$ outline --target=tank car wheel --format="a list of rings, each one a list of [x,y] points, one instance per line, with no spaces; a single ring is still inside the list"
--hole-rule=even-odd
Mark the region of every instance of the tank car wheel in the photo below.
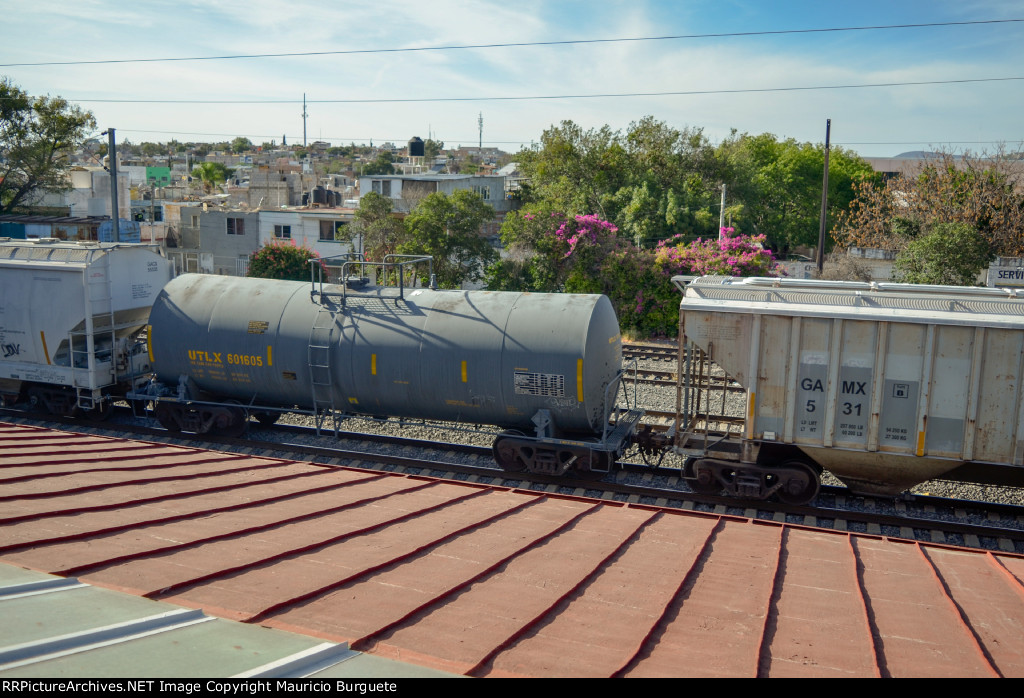
[[[256,412],[254,415],[258,423],[262,426],[267,427],[271,426],[277,422],[281,415],[281,413],[275,412]]]
[[[160,425],[169,432],[176,433],[181,432],[181,427],[174,415],[174,407],[165,403],[155,403],[153,411],[156,418]]]
[[[806,504],[813,500],[818,494],[820,485],[819,476],[812,466],[802,461],[792,460],[784,463],[781,467],[800,471],[800,475],[796,477],[790,477],[776,493],[779,500],[785,504],[799,505]]]
[[[229,401],[226,403],[232,406],[228,408],[227,413],[218,416],[215,422],[215,428],[220,435],[231,438],[241,437],[247,429],[249,415],[247,410],[242,407],[237,401]]]
[[[703,495],[715,495],[720,494],[723,488],[714,476],[714,472],[710,467],[706,468],[698,468],[697,465],[701,461],[694,458],[690,458],[685,461],[683,472],[687,484],[695,493]]]
[[[521,432],[507,431],[500,436],[495,440],[492,448],[494,459],[501,469],[507,472],[522,472],[526,470],[526,465],[522,460],[516,447],[513,443],[503,438],[505,436],[522,436]]]
[[[601,479],[608,474],[608,455],[604,453],[593,452],[589,452],[585,454],[578,456],[573,465],[573,468],[578,477],[597,480]]]

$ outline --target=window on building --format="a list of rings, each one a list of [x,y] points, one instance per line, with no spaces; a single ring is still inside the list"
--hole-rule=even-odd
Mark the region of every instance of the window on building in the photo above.
[[[389,197],[391,196],[391,187],[392,183],[391,180],[384,180],[382,183],[382,196]]]
[[[191,218],[191,227],[196,228],[198,228],[200,224],[199,223],[199,216],[197,215],[192,215]]]
[[[274,235],[276,238],[291,239],[291,225],[274,225]]]
[[[319,239],[322,241],[335,241],[344,239],[344,233],[343,229],[346,223],[342,221],[321,220],[319,224],[320,226],[320,234]]]
[[[490,200],[490,185],[482,186],[474,185],[472,187],[472,191],[480,196],[484,201]]]
[[[240,218],[232,218],[230,217],[226,219],[227,227],[227,235],[244,235],[244,219]]]

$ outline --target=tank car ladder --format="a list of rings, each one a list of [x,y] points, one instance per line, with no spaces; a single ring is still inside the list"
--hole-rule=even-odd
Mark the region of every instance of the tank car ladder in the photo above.
[[[86,310],[83,330],[69,332],[69,351],[73,386],[75,390],[77,407],[88,410],[96,407],[94,392],[97,367],[97,340],[103,335],[109,334],[110,376],[104,385],[117,382],[116,342],[115,314],[113,307],[112,282],[110,276],[110,255],[104,254],[96,261],[94,252],[90,252],[90,262],[95,262],[84,267],[84,306]],[[102,269],[102,275],[95,274],[96,269]],[[84,368],[84,382],[81,376]]]
[[[320,307],[311,329],[308,350],[308,360],[314,417],[318,435],[320,434],[326,414],[331,415],[333,429],[336,436],[338,432],[339,419],[335,408],[333,387],[331,379],[331,341],[335,325],[335,314],[326,308]]]

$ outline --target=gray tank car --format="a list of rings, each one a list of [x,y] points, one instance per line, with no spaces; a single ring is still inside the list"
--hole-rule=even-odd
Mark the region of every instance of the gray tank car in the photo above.
[[[150,316],[150,348],[157,377],[156,414],[168,429],[199,432],[240,429],[251,414],[268,421],[282,408],[297,408],[325,419],[333,415],[367,415],[494,425],[507,430],[494,444],[496,460],[507,469],[560,474],[572,467],[582,470],[606,470],[625,448],[642,413],[634,409],[613,420],[621,373],[621,337],[613,307],[605,296],[336,286],[272,280],[187,274],[170,281],[157,298]]]

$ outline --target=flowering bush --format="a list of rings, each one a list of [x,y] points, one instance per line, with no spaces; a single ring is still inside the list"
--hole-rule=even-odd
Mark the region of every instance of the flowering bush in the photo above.
[[[684,246],[679,236],[659,243],[656,250],[656,263],[675,274],[743,276],[773,276],[779,273],[777,263],[771,251],[763,248],[764,236],[765,235],[725,237],[718,240],[698,240]]]
[[[317,259],[326,279],[327,269],[323,262],[319,260],[319,254],[305,246],[296,245],[293,240],[274,240],[250,255],[248,277],[305,281],[310,279],[310,259]]]
[[[619,235],[615,225],[594,215],[567,216],[559,212],[538,211],[508,216],[504,230],[506,244],[529,249],[532,255],[523,260],[499,262],[489,272],[489,288],[496,290],[562,291],[573,293],[603,293],[611,299],[623,330],[642,336],[674,336],[677,332],[680,294],[670,281],[674,275],[774,276],[780,273],[772,253],[762,247],[765,237],[736,235],[733,228],[722,228],[722,239],[685,243],[682,235],[663,241],[653,250],[641,250]]]

